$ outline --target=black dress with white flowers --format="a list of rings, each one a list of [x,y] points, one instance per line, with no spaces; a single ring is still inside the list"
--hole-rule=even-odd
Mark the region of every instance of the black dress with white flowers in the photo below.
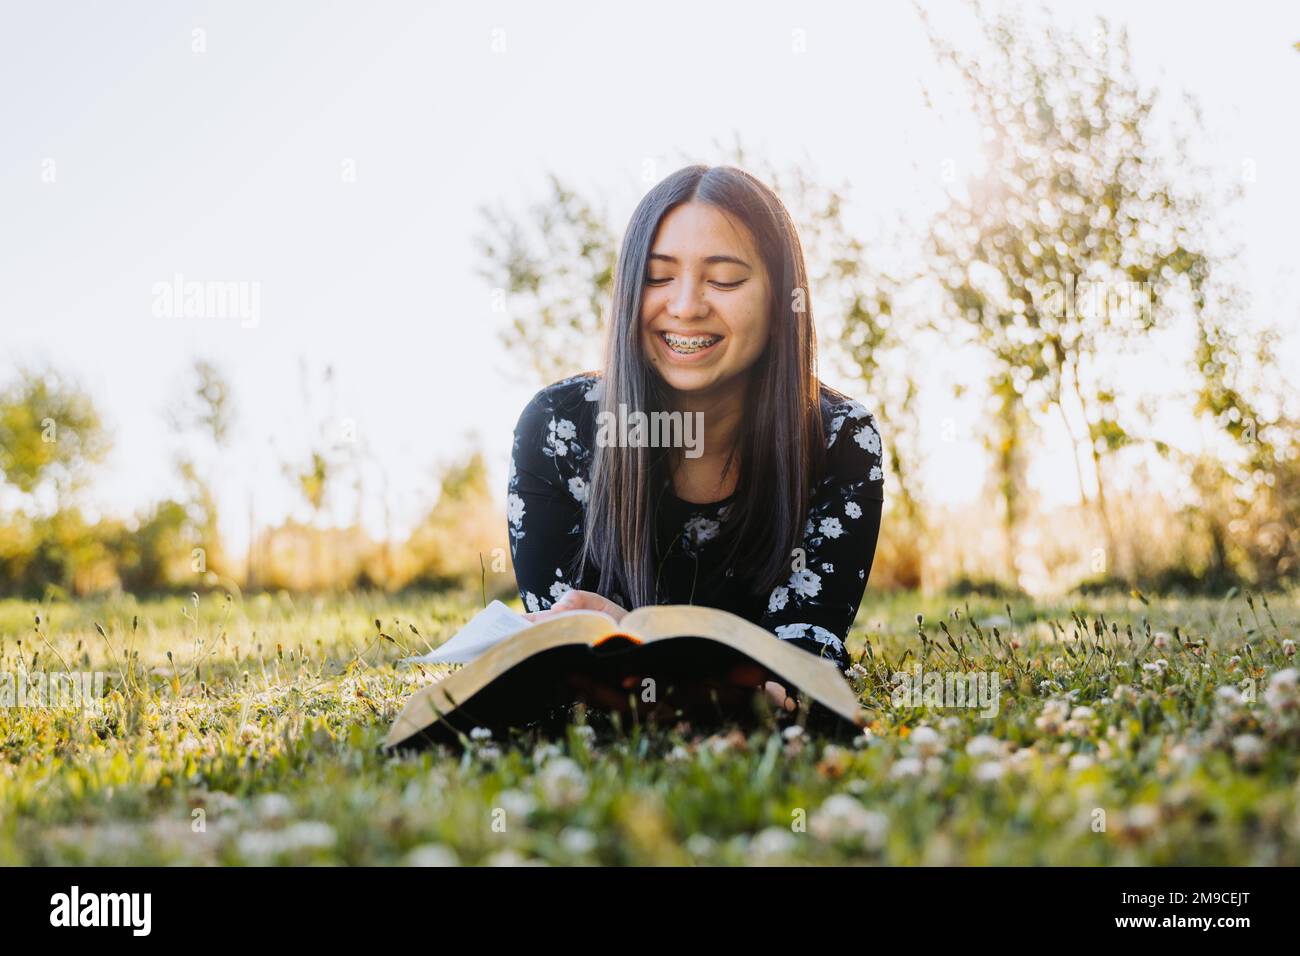
[[[828,450],[825,475],[813,492],[802,544],[803,555],[787,582],[760,598],[746,593],[728,570],[721,578],[705,573],[724,557],[712,545],[736,495],[706,505],[683,501],[664,488],[656,513],[659,563],[657,572],[662,603],[696,604],[728,610],[811,652],[828,657],[844,670],[850,666],[844,639],[858,612],[876,549],[883,498],[882,445],[875,419],[861,404],[823,385],[819,395]],[[599,571],[589,565],[582,581],[571,580],[581,548],[602,380],[595,372],[570,377],[540,390],[523,410],[516,427],[509,474],[508,527],[511,551],[521,597],[528,612],[547,609],[569,588],[596,592]],[[618,593],[604,596],[627,608],[629,602]]]

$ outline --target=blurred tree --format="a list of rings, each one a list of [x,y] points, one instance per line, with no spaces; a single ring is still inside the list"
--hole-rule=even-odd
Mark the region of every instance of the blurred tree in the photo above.
[[[493,288],[494,308],[508,313],[511,326],[500,334],[504,349],[535,376],[540,386],[578,372],[601,367],[606,304],[613,285],[616,240],[603,210],[552,175],[548,177],[550,196],[521,215],[503,207],[480,209],[487,226],[475,241],[485,264],[479,272]]]
[[[0,477],[23,495],[34,496],[47,488],[52,489],[53,511],[61,510],[67,506],[72,493],[84,479],[89,468],[102,459],[109,449],[109,438],[91,398],[52,371],[23,368],[0,394]]]
[[[1081,501],[1095,508],[1112,562],[1118,551],[1108,507],[1106,455],[1136,440],[1139,420],[1121,424],[1112,362],[1103,361],[1202,305],[1212,260],[1203,196],[1178,188],[1168,142],[1162,146],[1151,115],[1156,93],[1144,90],[1134,75],[1126,33],[1100,20],[1088,41],[1048,22],[1030,24],[1018,10],[989,16],[976,6],[987,47],[978,53],[962,53],[937,34],[922,11],[935,53],[960,74],[970,107],[985,132],[986,166],[952,194],[947,209],[934,221],[930,234],[931,274],[947,294],[941,323],[954,340],[977,343],[991,359],[991,389],[1020,396],[1029,410],[1056,411],[1073,442]],[[1020,510],[1012,498],[1021,484],[1005,473],[1001,482],[1009,517]],[[995,467],[1007,469],[1016,458],[995,455]],[[1091,471],[1091,489],[1085,480],[1081,452]]]
[[[206,582],[208,574],[229,575],[220,529],[218,497],[214,490],[215,479],[221,468],[221,457],[227,450],[236,413],[230,384],[220,369],[206,359],[196,359],[187,372],[178,397],[165,411],[165,418],[173,433],[182,439],[192,436],[197,438],[197,447],[189,444],[176,454],[175,466],[187,490],[186,507],[189,522],[195,530],[195,547],[201,549],[198,557],[191,556],[191,569]],[[159,510],[148,520],[155,522],[172,513]],[[160,534],[149,541],[162,541],[165,537]]]

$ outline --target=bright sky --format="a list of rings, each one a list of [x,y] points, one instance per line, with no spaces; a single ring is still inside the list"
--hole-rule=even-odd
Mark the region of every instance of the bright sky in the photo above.
[[[284,450],[305,447],[312,425],[299,388],[299,363],[335,369],[336,402],[317,397],[310,415],[352,420],[373,461],[363,490],[365,524],[381,532],[385,481],[396,532],[409,528],[436,495],[433,465],[462,456],[468,435],[477,435],[503,500],[512,425],[537,384],[516,377],[495,339],[508,317],[494,311],[472,251],[480,205],[501,200],[519,207],[543,196],[548,171],[607,198],[618,234],[645,189],[646,161],[665,176],[682,153],[707,160],[738,130],[747,146],[781,161],[808,157],[829,180],[854,184],[854,220],[864,225],[938,204],[944,159],[960,174],[975,158],[978,131],[960,120],[941,123],[922,106],[920,88],[938,79],[918,18],[908,4],[662,2],[655,5],[520,3],[385,3],[246,2],[141,4],[53,3],[9,6],[0,40],[0,381],[22,361],[49,361],[92,392],[113,428],[116,450],[96,479],[91,500],[101,509],[123,515],[177,490],[163,410],[191,359],[208,356],[229,372],[241,414],[233,448],[213,469],[234,548],[246,541],[250,491],[258,524],[303,511],[278,462]],[[1238,222],[1254,305],[1290,334],[1288,347],[1300,368],[1293,230],[1300,203],[1300,134],[1287,106],[1300,74],[1300,17],[1283,5],[1075,3],[1059,13],[1087,25],[1094,11],[1129,26],[1137,69],[1172,100],[1184,89],[1199,97],[1214,138],[1206,155],[1232,176],[1254,163]],[[154,286],[180,273],[187,279],[240,281],[260,290],[259,322],[154,316]],[[929,397],[928,420],[954,419],[956,442],[937,425],[925,437],[928,485],[939,500],[962,501],[979,488],[963,430],[976,412]],[[1049,436],[1032,478],[1053,499],[1075,494],[1069,455]],[[973,42],[962,5],[927,4],[944,30]],[[936,375],[961,372],[956,358],[936,356]],[[356,508],[346,493],[334,514],[346,521]],[[804,30],[807,53],[791,52],[794,30]]]

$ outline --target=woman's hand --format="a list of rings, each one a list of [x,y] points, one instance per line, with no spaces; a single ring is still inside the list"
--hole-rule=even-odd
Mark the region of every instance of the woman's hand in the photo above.
[[[593,592],[574,589],[569,589],[557,600],[550,609],[523,614],[523,617],[534,624],[562,612],[582,609],[599,611],[608,614],[618,623],[628,613],[626,609]]]

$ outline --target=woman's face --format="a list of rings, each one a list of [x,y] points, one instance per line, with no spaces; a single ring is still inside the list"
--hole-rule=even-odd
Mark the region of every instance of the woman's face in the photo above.
[[[747,229],[710,204],[693,201],[675,207],[663,218],[651,247],[642,299],[641,328],[643,353],[669,387],[680,392],[701,392],[715,388],[746,372],[761,356],[769,335],[770,289],[768,275]]]

